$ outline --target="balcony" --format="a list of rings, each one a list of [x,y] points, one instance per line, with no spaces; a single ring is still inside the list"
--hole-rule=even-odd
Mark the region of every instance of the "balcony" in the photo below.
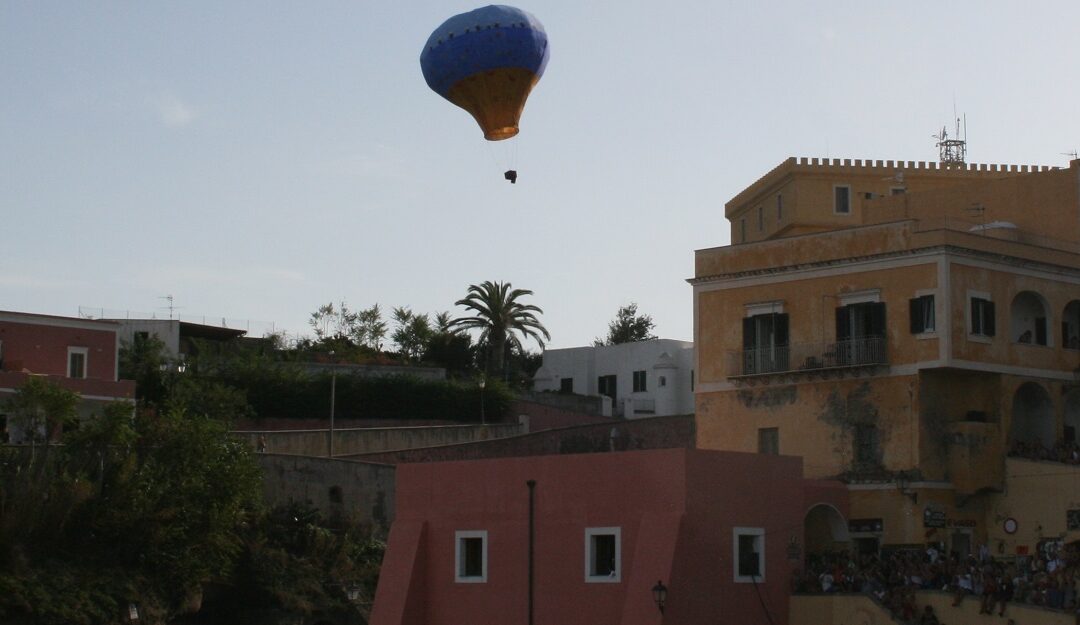
[[[725,366],[726,377],[736,383],[751,382],[772,377],[797,375],[808,376],[821,376],[855,374],[880,366],[888,365],[885,337],[867,337],[828,343],[809,343],[727,352]]]

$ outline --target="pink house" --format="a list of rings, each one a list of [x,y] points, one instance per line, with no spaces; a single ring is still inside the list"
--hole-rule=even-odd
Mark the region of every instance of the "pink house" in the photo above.
[[[469,623],[590,625],[699,624],[767,625],[787,623],[790,581],[793,571],[800,566],[808,532],[846,532],[847,492],[837,483],[803,480],[801,458],[743,453],[672,449],[401,465],[397,466],[396,511],[370,622],[374,625],[433,625]],[[663,585],[666,595],[662,612],[653,591]],[[831,537],[813,536],[814,543]]]
[[[117,400],[134,400],[135,382],[119,380],[117,371],[119,345],[117,337],[118,325],[114,323],[56,316],[0,311],[0,416],[7,397],[14,393],[31,375],[42,376],[80,394],[83,400],[79,410],[81,415],[86,416],[97,410],[102,403]],[[9,434],[16,440],[26,434],[9,429]]]

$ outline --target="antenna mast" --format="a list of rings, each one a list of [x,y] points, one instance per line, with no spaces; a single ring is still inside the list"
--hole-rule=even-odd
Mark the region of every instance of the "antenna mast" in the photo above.
[[[961,134],[961,119],[957,116],[956,125],[955,138],[950,139],[946,127],[943,127],[939,135],[932,135],[937,141],[936,146],[939,150],[940,163],[945,167],[962,167],[966,162],[966,117],[965,115],[963,133],[963,139],[960,138]]]

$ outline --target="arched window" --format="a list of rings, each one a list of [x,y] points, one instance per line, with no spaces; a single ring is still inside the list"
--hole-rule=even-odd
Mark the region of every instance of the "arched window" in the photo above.
[[[1013,446],[1020,444],[1030,447],[1040,446],[1047,450],[1052,450],[1058,440],[1051,400],[1048,392],[1039,384],[1032,382],[1026,382],[1018,388],[1013,399],[1009,443]]]
[[[1029,291],[1024,291],[1016,295],[1012,302],[1010,314],[1010,339],[1016,343],[1039,345],[1046,346],[1049,340],[1047,315],[1047,307],[1043,298],[1036,293]]]

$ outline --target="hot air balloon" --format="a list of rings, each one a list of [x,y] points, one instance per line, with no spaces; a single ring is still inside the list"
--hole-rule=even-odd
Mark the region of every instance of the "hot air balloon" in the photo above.
[[[528,95],[543,73],[549,58],[547,36],[540,22],[528,13],[509,6],[491,5],[449,18],[431,34],[420,56],[421,69],[428,86],[441,96],[470,113],[480,126],[487,141],[500,141],[518,135],[519,120]]]

